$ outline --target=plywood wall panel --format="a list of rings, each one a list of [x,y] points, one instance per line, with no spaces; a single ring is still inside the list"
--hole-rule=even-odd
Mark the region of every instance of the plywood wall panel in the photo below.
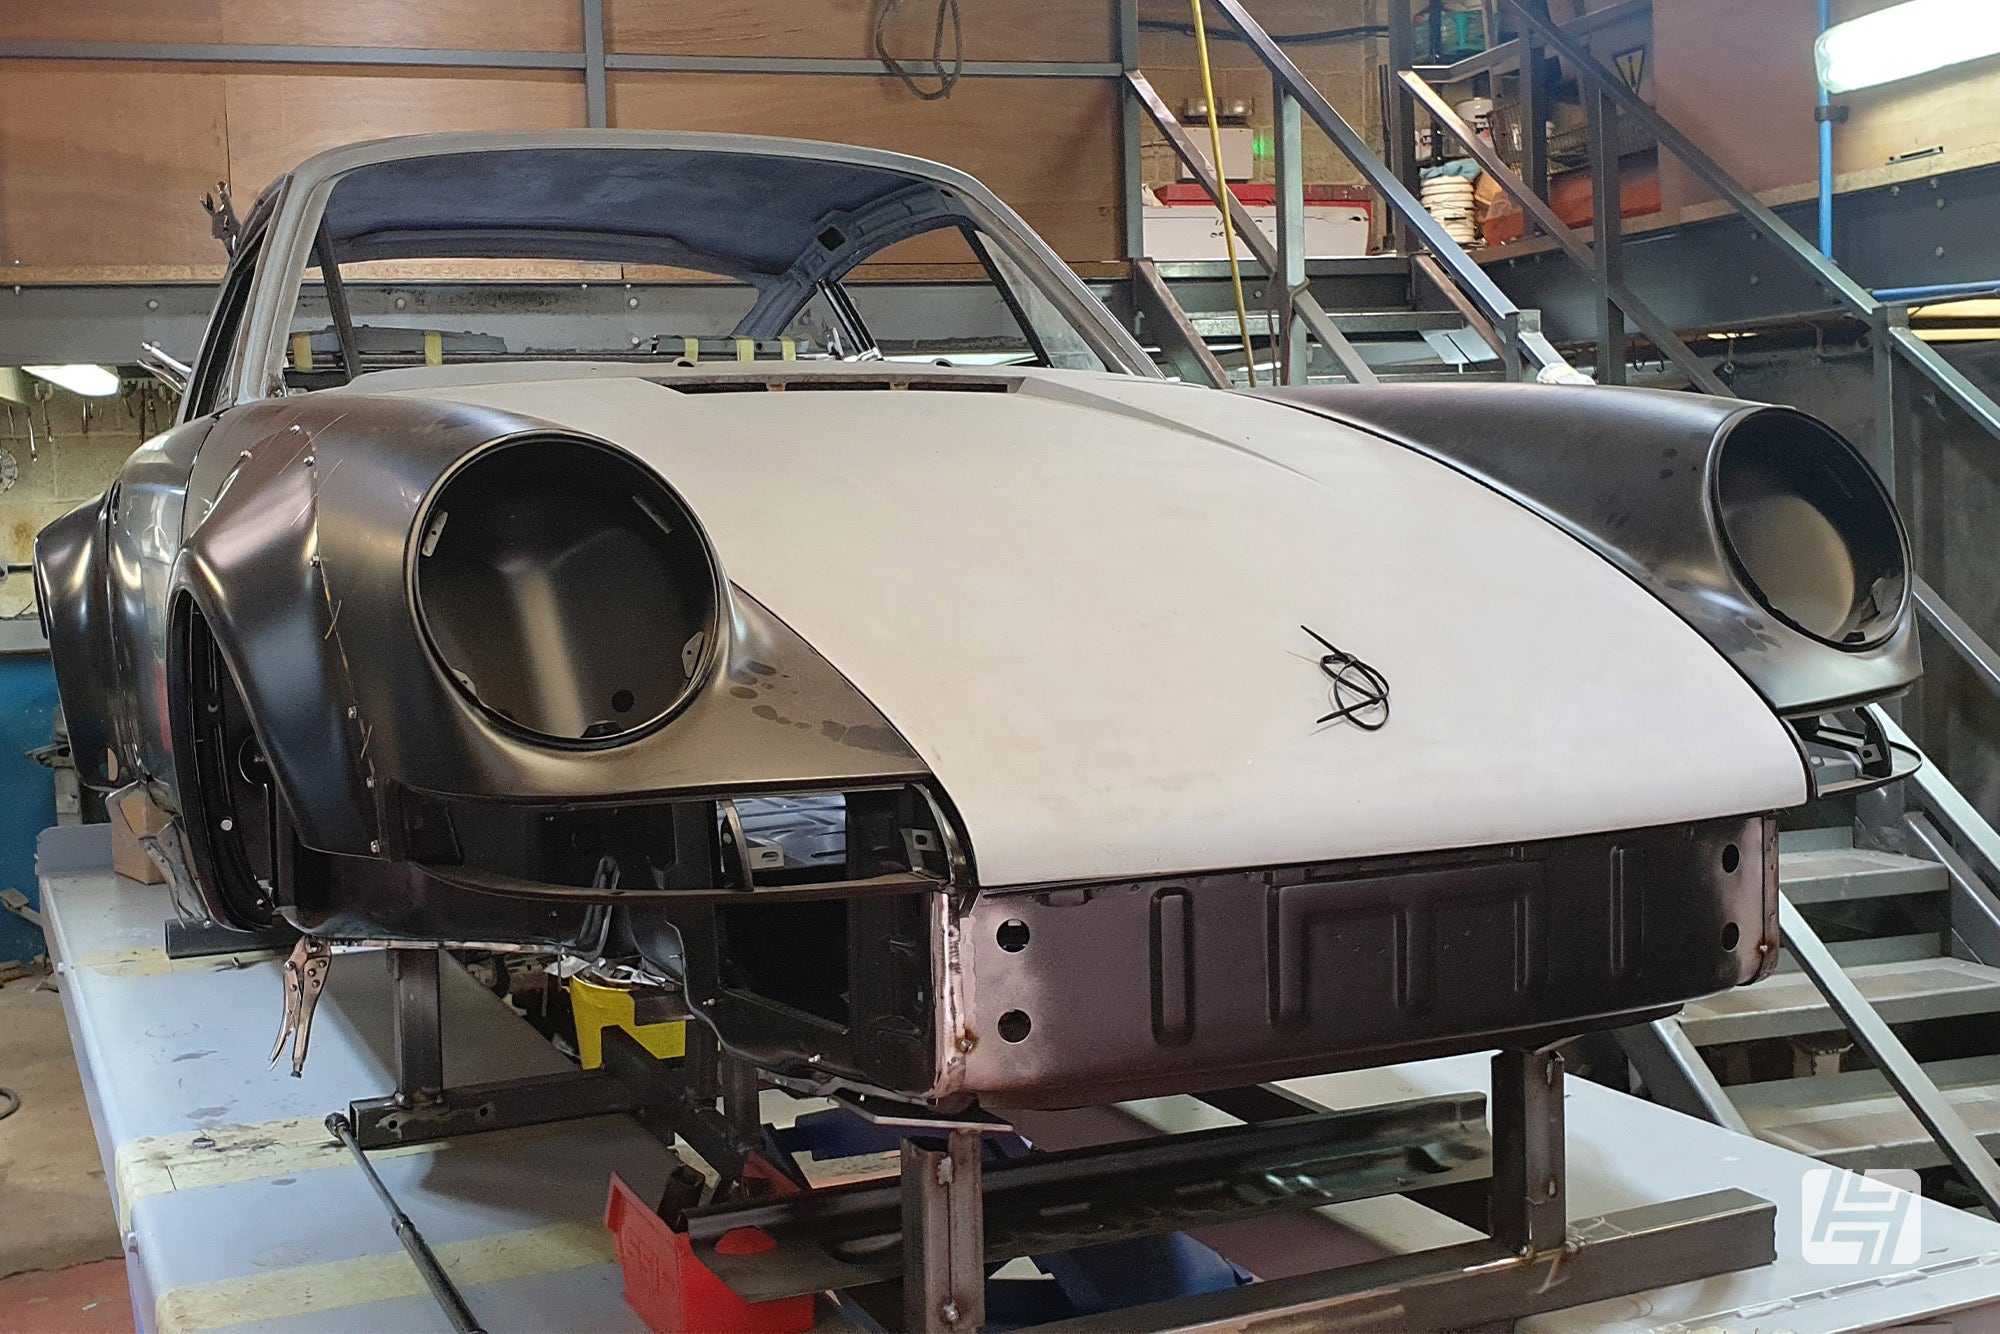
[[[410,133],[455,130],[545,129],[582,126],[585,117],[581,76],[558,72],[454,72],[390,70],[303,71],[233,72],[226,74],[230,176],[239,197],[247,200],[271,180],[319,151],[353,142]]]
[[[223,82],[218,74],[196,67],[98,62],[0,61],[0,261],[25,267],[213,265],[221,254],[195,201],[228,173]]]
[[[1657,108],[1745,185],[1757,191],[1804,191],[1816,179],[1818,146],[1813,111],[1817,88],[1812,53],[1817,18],[1810,4],[1758,6],[1753,16],[1739,0],[1654,0],[1654,92]],[[1991,150],[2000,139],[2000,75],[1984,62],[1840,96],[1851,114],[1834,132],[1836,173],[1881,172],[1894,156],[1937,146],[1946,151],[1942,163]],[[1708,192],[1670,155],[1662,155],[1662,207],[1668,212],[1707,200]],[[1893,0],[1836,0],[1832,15],[1837,22],[1885,7]],[[1925,171],[1920,161],[1910,174]]]
[[[336,3],[302,3],[298,0],[204,0],[211,6],[219,4],[228,41],[255,44],[275,43],[352,46],[581,51],[581,6],[578,0],[412,0],[340,0]]]
[[[115,0],[0,0],[0,40],[47,41],[149,42],[211,43],[226,40],[222,17],[222,0]]]
[[[1813,116],[1815,81],[1811,49],[1816,23],[1812,5],[1803,3],[1762,7],[1754,19],[1747,17],[1739,0],[1656,0],[1654,15],[1654,86],[1657,109],[1744,185],[1759,191],[1811,179],[1816,170],[1817,133]],[[1662,209],[1668,213],[1707,197],[1707,192],[1671,154],[1661,154]]]
[[[610,82],[611,121],[621,128],[681,129],[770,134],[865,144],[947,162],[978,177],[1033,224],[1065,258],[1074,262],[1118,259],[1122,253],[1117,84],[1107,79],[968,79],[946,100],[923,103],[891,79],[855,76],[686,75],[615,73]]]
[[[684,0],[605,0],[607,48],[613,52],[796,57],[873,58],[872,34],[876,0],[710,0],[695,6]],[[1108,61],[1114,58],[1116,13],[1114,0],[965,0],[961,8],[966,58],[976,60]],[[886,36],[890,52],[906,62],[929,57],[937,10],[932,0],[905,0],[890,21]]]

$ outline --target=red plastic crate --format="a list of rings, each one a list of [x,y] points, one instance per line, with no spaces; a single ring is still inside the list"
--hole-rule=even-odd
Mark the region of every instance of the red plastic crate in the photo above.
[[[676,1231],[616,1174],[612,1175],[604,1223],[612,1231],[623,1276],[625,1300],[656,1334],[802,1334],[816,1323],[814,1297],[807,1295],[759,1303],[746,1302],[695,1257],[687,1234]],[[776,1242],[757,1229],[740,1229],[722,1236],[716,1248],[728,1254],[749,1254],[773,1248]]]

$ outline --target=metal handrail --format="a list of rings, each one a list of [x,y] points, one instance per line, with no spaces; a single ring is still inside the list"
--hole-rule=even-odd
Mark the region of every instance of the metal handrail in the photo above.
[[[2000,405],[1908,327],[1905,307],[1878,299],[1773,212],[1574,39],[1574,35],[1531,11],[1521,0],[1499,0],[1536,42],[1566,59],[1597,100],[1633,117],[1664,147],[1681,159],[1704,183],[1802,267],[1852,314],[1867,320],[1894,356],[1921,373],[1996,441],[2000,441]],[[1620,284],[1601,294],[1618,306],[1698,386],[1708,393],[1735,396],[1629,289]],[[1524,196],[1510,187],[1521,180],[1477,137],[1466,147],[1571,259],[1589,268],[1592,256],[1539,196],[1529,189]],[[1403,81],[1434,116],[1463,143],[1470,129],[1414,70],[1404,70]],[[1943,637],[1998,698],[2000,686],[1991,676],[1991,663],[1969,649],[1966,637],[1946,632]],[[1917,604],[1930,617],[1947,613],[1978,644],[1978,637],[1926,586]]]
[[[1278,94],[1289,99],[1324,132],[1394,214],[1410,228],[1481,317],[1473,326],[1512,372],[1525,363],[1541,378],[1576,379],[1577,372],[1543,335],[1531,312],[1523,312],[1428,212],[1412,190],[1378,156],[1351,124],[1334,108],[1238,0],[1210,0],[1271,74]],[[1173,131],[1179,124],[1137,70],[1126,75],[1140,102],[1213,199],[1235,222],[1239,208],[1198,153],[1192,159]],[[1330,321],[1316,328],[1309,294],[1294,293],[1295,307],[1310,331],[1340,357]],[[1245,214],[1248,232],[1239,224],[1236,231],[1254,250],[1271,250],[1269,257],[1258,256],[1272,276],[1281,272],[1279,255]]]
[[[1546,47],[1566,59],[1593,91],[1636,120],[1710,188],[1818,281],[1845,309],[1886,335],[1895,353],[1944,392],[1991,435],[2000,440],[2000,406],[1934,350],[1893,318],[1900,303],[1882,300],[1863,287],[1735,179],[1564,30],[1533,12],[1519,0],[1500,0],[1507,10]]]
[[[1281,258],[1275,245],[1218,176],[1215,167],[1198,148],[1161,97],[1142,73],[1136,70],[1126,72],[1127,86],[1219,210],[1223,211],[1229,225],[1273,281],[1281,271]],[[1295,314],[1328,351],[1350,381],[1357,384],[1377,384],[1378,378],[1346,337],[1337,328],[1309,292],[1301,290],[1287,294]],[[1245,346],[1245,359],[1254,359],[1256,349]]]
[[[1580,78],[1588,81],[1623,114],[1630,115],[1739,213],[1753,220],[1762,231],[1814,275],[1851,313],[1871,319],[1879,307],[1875,298],[1725,171],[1669,121],[1557,25],[1532,12],[1521,0],[1500,0],[1518,23],[1535,34],[1535,41],[1568,60]]]
[[[1896,361],[1915,367],[1990,435],[2000,440],[2000,406],[1908,328],[1908,309],[1879,300],[1797,233],[1564,31],[1517,0],[1500,0],[1520,25],[1525,102],[1535,51],[1544,47],[1567,60],[1587,93],[1594,144],[1608,144],[1617,115],[1630,115],[1720,197],[1810,274],[1842,307],[1869,323],[1881,345],[1877,363],[1879,397],[1891,404]],[[1785,945],[1847,1029],[1990,1211],[2000,1212],[2000,1166],[1793,905],[1780,896],[1780,921]],[[1615,220],[1602,216],[1618,200],[1616,186],[1596,192],[1596,253],[1585,247],[1536,190],[1510,171],[1413,68],[1398,69],[1400,84],[1452,133],[1570,259],[1592,270],[1599,301],[1623,312],[1700,387],[1712,393],[1730,393],[1671,330],[1646,327],[1656,317],[1623,285],[1615,251],[1623,240]],[[1947,838],[1980,872],[2000,883],[2000,835],[1933,764],[1924,763],[1911,780],[1920,804],[1940,822]],[[1911,590],[1918,613],[1971,668],[1988,691],[2000,698],[2000,656],[1920,578]],[[1622,327],[1600,323],[1600,379],[1607,356],[1623,357]],[[1894,411],[1884,411],[1879,460],[1893,467]],[[1908,737],[1882,709],[1869,707],[1891,741],[1908,744]],[[1616,163],[1598,153],[1595,171],[1616,173]],[[1709,1102],[1696,1087],[1690,1095],[1707,1111]],[[1671,1061],[1658,1062],[1665,1076],[1674,1074]],[[1530,165],[1539,173],[1539,154],[1530,154]]]
[[[1790,900],[1779,896],[1780,923],[1784,944],[1860,1046],[1872,1060],[1989,1211],[2000,1218],[2000,1166],[1869,1000],[1863,995]]]
[[[1543,374],[1574,374],[1573,369],[1534,326],[1524,327],[1520,309],[1423,206],[1415,193],[1378,157],[1359,134],[1304,75],[1239,0],[1211,0],[1272,75],[1276,83],[1330,139],[1385,203],[1415,234],[1451,276],[1453,282],[1483,314],[1487,323],[1505,342],[1502,353],[1514,347]]]
[[[1417,67],[1439,82],[1453,83],[1518,63],[1521,56],[1521,39],[1517,37],[1464,57],[1450,65]],[[1573,35],[1582,36],[1652,12],[1653,0],[1619,0],[1619,2],[1581,16],[1568,24],[1566,30]]]
[[[1448,105],[1440,94],[1412,70],[1404,70],[1398,77],[1431,115],[1530,216],[1553,239],[1566,256],[1582,268],[1595,272],[1595,255],[1523,179],[1506,166],[1497,153]],[[1730,390],[1650,307],[1622,284],[1612,285],[1606,296],[1685,374],[1711,395],[1734,396]]]
[[[2000,654],[1926,582],[1920,578],[1913,581],[1913,600],[1920,617],[1928,622],[1970,668],[1990,694],[2000,697]]]

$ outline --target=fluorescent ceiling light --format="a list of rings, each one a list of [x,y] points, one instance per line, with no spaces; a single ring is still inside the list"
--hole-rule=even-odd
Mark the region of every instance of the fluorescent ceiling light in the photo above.
[[[22,367],[25,371],[85,397],[105,397],[117,395],[121,389],[120,379],[114,371],[104,365],[86,364],[32,365]]]
[[[2000,5],[1991,0],[1910,0],[1828,28],[1814,43],[1819,83],[1831,93],[1842,93],[1903,79],[1966,62],[2000,54]]]

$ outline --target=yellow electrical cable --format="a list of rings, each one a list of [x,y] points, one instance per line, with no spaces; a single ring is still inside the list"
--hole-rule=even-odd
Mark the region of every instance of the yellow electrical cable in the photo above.
[[[1230,205],[1231,196],[1224,168],[1218,113],[1213,86],[1209,50],[1205,28],[1202,0],[1190,0],[1211,144],[1212,166],[1219,193],[1218,206],[1222,211],[1223,229],[1232,289],[1245,357],[1248,387],[1258,387],[1255,365],[1255,353],[1250,334],[1242,278]]]

